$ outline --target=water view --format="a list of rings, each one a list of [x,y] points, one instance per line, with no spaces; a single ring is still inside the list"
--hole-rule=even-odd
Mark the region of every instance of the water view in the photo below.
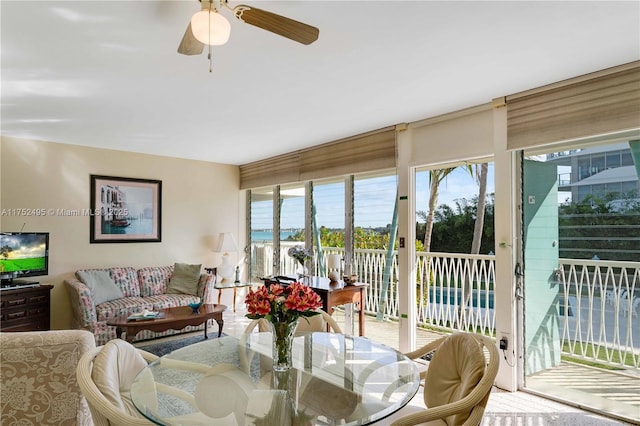
[[[271,242],[273,239],[273,231],[270,229],[266,230],[251,230],[251,240],[255,242],[260,241],[266,241]],[[280,233],[280,240],[287,240],[288,237],[294,235],[299,230],[282,230]]]

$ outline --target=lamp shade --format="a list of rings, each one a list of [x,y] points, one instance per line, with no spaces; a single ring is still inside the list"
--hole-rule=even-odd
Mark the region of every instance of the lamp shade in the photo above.
[[[233,233],[229,232],[223,232],[225,233],[220,233],[219,237],[218,246],[216,251],[221,253],[238,252],[238,247],[235,239]]]
[[[238,252],[238,247],[232,232],[226,232],[224,233],[220,233],[217,249],[216,251],[223,254],[221,259],[221,263],[218,267],[218,274],[222,279],[222,283],[228,283],[233,281],[233,276],[235,269],[231,262],[229,254],[231,252]]]
[[[224,45],[228,40],[230,35],[231,27],[228,20],[214,9],[211,11],[203,0],[203,9],[192,16],[191,21],[191,29],[195,38],[202,43],[209,45]]]
[[[330,269],[336,269],[336,270],[340,269],[341,263],[341,258],[340,254],[332,254],[328,256],[327,263],[327,267]]]

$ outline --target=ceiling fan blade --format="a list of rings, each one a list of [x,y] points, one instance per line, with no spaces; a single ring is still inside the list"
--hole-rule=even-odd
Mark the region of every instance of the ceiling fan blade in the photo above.
[[[319,33],[318,28],[260,9],[245,5],[237,5],[233,10],[236,18],[244,22],[282,36],[306,45],[310,44],[317,40]]]
[[[178,53],[186,55],[197,55],[202,53],[204,48],[204,44],[197,40],[193,34],[191,27],[191,23],[189,23],[184,35],[178,48]]]

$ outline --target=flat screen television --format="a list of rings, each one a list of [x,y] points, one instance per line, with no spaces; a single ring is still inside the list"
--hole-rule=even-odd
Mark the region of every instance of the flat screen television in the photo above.
[[[0,232],[0,285],[3,287],[8,287],[33,284],[38,283],[30,280],[23,280],[23,278],[48,275],[49,233],[43,232],[18,232],[14,233],[6,232]]]

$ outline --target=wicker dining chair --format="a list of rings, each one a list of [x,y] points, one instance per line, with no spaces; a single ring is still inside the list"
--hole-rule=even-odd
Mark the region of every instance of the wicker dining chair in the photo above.
[[[129,390],[135,377],[148,363],[157,359],[158,357],[148,352],[137,349],[125,340],[115,339],[84,354],[80,359],[77,366],[77,379],[81,390],[87,400],[95,426],[124,425],[148,425],[153,424],[136,411],[129,394]]]
[[[406,415],[402,409],[393,416],[392,426],[424,425],[461,426],[475,426],[480,425],[499,366],[499,353],[495,343],[488,337],[471,333],[459,332],[442,338],[406,355],[412,359],[416,359],[434,351],[424,377],[424,401],[426,409]]]

